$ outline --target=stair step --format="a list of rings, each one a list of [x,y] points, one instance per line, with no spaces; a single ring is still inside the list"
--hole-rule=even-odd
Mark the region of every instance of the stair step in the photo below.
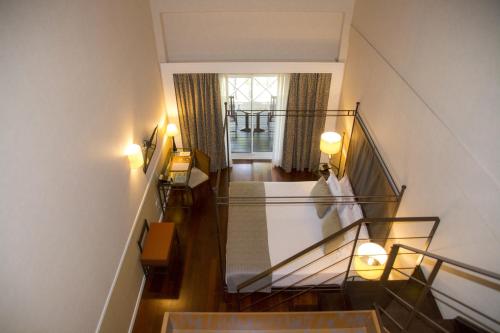
[[[268,333],[293,333],[304,332],[304,329],[283,329],[249,330],[241,330],[237,329],[231,330],[203,330],[195,329],[197,330],[185,329],[175,329],[171,332],[176,333],[176,332],[181,333],[239,333],[253,333],[261,331]],[[314,333],[363,333],[367,332],[366,328],[362,327],[358,327],[354,328],[336,328],[314,329],[307,329],[307,332]]]
[[[397,320],[400,325],[404,325],[408,319],[410,315],[410,311],[405,307],[398,302],[394,300],[385,308],[386,312],[390,314],[393,318]],[[426,321],[417,316],[415,316],[410,325],[408,332],[414,333],[425,332],[441,332],[440,330],[433,328],[433,326]],[[434,313],[430,318],[434,320],[440,325],[446,329],[452,332],[454,331],[453,321],[445,320],[442,319],[439,313]],[[382,315],[382,320],[385,327],[390,331],[395,332],[399,331],[396,325],[390,320],[386,316]],[[422,312],[428,312],[427,310]]]
[[[374,310],[370,311],[332,311],[279,313],[275,312],[247,313],[223,313],[219,312],[211,313],[179,312],[165,313],[161,333],[170,333],[174,332],[185,333],[213,333],[217,332],[228,333],[246,333],[255,332],[284,333],[288,332],[295,333],[299,332],[326,333],[375,333],[380,332],[377,318]]]
[[[309,305],[293,305],[292,307],[292,311],[296,312],[300,312],[317,311],[321,311],[320,306],[319,308],[318,304],[311,304]]]
[[[350,304],[347,301],[344,294],[337,292],[333,292],[329,293],[323,292],[318,295],[319,300],[318,301],[318,306],[321,311],[338,311],[351,310]]]

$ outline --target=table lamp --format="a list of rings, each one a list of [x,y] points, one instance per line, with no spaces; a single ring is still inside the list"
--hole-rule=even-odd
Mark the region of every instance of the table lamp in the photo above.
[[[387,258],[387,253],[383,247],[375,243],[369,242],[361,245],[356,252],[356,256],[354,260],[354,268],[359,276],[365,279],[370,280],[378,280],[381,276],[383,272]]]
[[[177,149],[175,142],[175,138],[174,138],[179,132],[177,127],[176,124],[172,123],[170,123],[169,125],[168,123],[166,130],[166,134],[168,137],[172,137],[173,149],[174,153]]]
[[[324,153],[328,154],[329,158],[329,164],[337,169],[337,174],[340,167],[341,158],[339,159],[339,163],[338,167],[332,164],[332,156],[340,152],[342,147],[342,136],[335,132],[325,132],[321,135],[320,142],[320,150]]]

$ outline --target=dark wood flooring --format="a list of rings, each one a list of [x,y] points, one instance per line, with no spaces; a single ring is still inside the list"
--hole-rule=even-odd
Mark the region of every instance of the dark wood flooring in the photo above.
[[[160,331],[163,315],[166,311],[236,311],[236,305],[233,299],[224,299],[224,295],[220,270],[217,239],[216,234],[216,214],[213,194],[208,190],[198,194],[197,206],[192,209],[190,216],[186,211],[176,210],[169,211],[168,216],[163,220],[175,222],[180,237],[182,258],[177,258],[169,275],[161,275],[147,280],[144,290],[134,326],[134,332],[141,333],[156,333]],[[234,163],[231,172],[231,180],[284,181],[316,180],[318,175],[306,172],[285,173],[282,169],[272,167],[270,162],[241,161]],[[210,177],[214,187],[216,177]]]

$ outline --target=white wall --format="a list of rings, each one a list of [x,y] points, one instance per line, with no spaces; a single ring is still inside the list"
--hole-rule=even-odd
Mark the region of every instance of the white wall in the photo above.
[[[442,220],[430,250],[439,254],[500,273],[499,250],[500,246],[500,140],[498,107],[500,103],[500,3],[496,1],[437,1],[357,0],[354,10],[349,51],[342,92],[341,105],[347,107],[360,100],[362,113],[397,181],[408,186],[399,214],[403,216],[438,215]],[[450,274],[439,273],[437,286],[451,292],[496,318],[500,318],[500,293],[488,288],[474,288]],[[451,313],[443,307],[447,316]]]
[[[255,1],[237,0],[217,0],[213,1],[193,0],[178,1],[172,0],[150,0],[151,4],[158,54],[160,62],[256,61],[344,61],[346,56],[348,35],[352,14],[353,0],[259,0]]]
[[[164,112],[161,82],[156,52],[149,3],[142,1],[40,1],[0,1],[0,287],[0,332],[90,332],[95,330],[106,300],[148,180],[142,170],[130,170],[124,149],[131,142],[139,143],[148,136]]]
[[[140,302],[145,281],[143,270],[140,261],[141,254],[138,247],[137,242],[140,237],[145,218],[150,223],[161,221],[161,210],[157,204],[158,200],[156,180],[160,172],[170,150],[170,141],[163,135],[163,141],[159,147],[159,152],[154,154],[159,157],[153,163],[157,163],[150,168],[156,167],[145,190],[144,198],[139,209],[137,216],[133,225],[112,286],[98,326],[98,331],[104,333],[124,332],[128,331],[131,332]],[[161,150],[162,154],[158,154]]]

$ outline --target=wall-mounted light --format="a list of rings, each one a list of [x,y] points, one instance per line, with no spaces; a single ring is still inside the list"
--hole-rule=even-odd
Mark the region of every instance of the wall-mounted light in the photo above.
[[[156,126],[160,129],[163,129],[166,122],[166,115],[162,115],[162,116],[159,121],[158,124],[158,126]]]
[[[356,256],[354,260],[354,268],[359,276],[369,280],[376,280],[380,278],[383,272],[384,267],[387,260],[387,253],[383,247],[375,243],[369,242],[361,245],[356,252]]]
[[[157,145],[158,127],[159,125],[154,128],[154,129],[152,134],[149,139],[150,140],[144,140],[143,143],[143,147],[142,147],[144,159],[144,165],[143,169],[144,173],[146,173],[151,161]]]
[[[329,163],[332,167],[336,169],[337,175],[340,169],[341,161],[342,156],[340,155],[338,166],[334,164],[332,160],[332,156],[340,152],[343,146],[343,134],[342,137],[339,133],[333,132],[323,132],[320,138],[320,149],[323,153],[328,154],[329,158]]]
[[[141,167],[144,163],[144,161],[142,149],[138,144],[131,144],[127,147],[126,152],[126,154],[128,157],[131,169],[136,169]]]
[[[174,138],[179,132],[178,128],[177,128],[176,124],[172,123],[170,123],[169,125],[168,123],[166,130],[166,134],[168,137],[172,137],[173,148],[173,152],[177,150],[175,142],[175,138]]]
[[[135,169],[140,168],[142,165],[144,173],[146,173],[151,161],[157,145],[158,127],[156,126],[153,131],[149,139],[143,140],[142,148],[139,144],[130,144],[126,149],[125,153],[128,157],[131,169]]]

